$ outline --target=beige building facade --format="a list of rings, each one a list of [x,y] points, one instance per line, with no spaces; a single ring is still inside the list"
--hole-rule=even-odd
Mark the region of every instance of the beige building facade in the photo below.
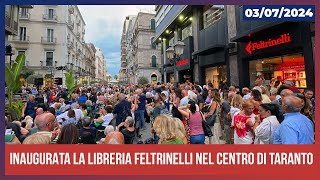
[[[149,83],[155,83],[161,81],[161,75],[159,71],[161,67],[161,50],[153,41],[155,34],[155,14],[139,12],[136,18],[133,18],[129,24],[126,36],[126,45],[127,43],[126,51],[126,55],[128,78],[128,83],[138,83],[138,79],[141,77],[145,77]]]
[[[85,23],[77,6],[71,5],[35,5],[32,9],[20,8],[19,13],[19,26],[17,34],[9,38],[9,42],[12,46],[15,52],[15,56],[22,53],[26,55],[26,66],[37,74],[41,76],[42,84],[44,86],[51,86],[55,84],[65,87],[65,79],[64,74],[67,69],[72,69],[76,77],[76,82],[81,83],[86,76],[94,77],[94,69],[93,65],[95,60],[94,55],[94,46],[86,44],[84,40],[85,32]],[[66,67],[64,68],[58,68],[56,67]]]

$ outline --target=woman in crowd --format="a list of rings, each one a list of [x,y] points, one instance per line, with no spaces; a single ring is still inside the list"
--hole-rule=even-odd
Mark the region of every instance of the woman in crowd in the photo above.
[[[255,122],[253,127],[253,131],[255,135],[255,139],[254,144],[273,144],[273,135],[275,130],[280,124],[278,120],[279,118],[280,120],[281,113],[280,115],[279,107],[275,104],[267,103],[269,104],[261,104],[259,108],[259,115],[255,117]]]
[[[63,127],[69,124],[73,124],[76,125],[77,123],[76,117],[75,115],[75,111],[71,109],[71,110],[68,111],[67,115],[67,119],[63,120],[62,125]]]
[[[78,144],[79,140],[79,131],[76,125],[72,124],[68,124],[63,127],[61,132],[57,141],[57,144]]]
[[[23,141],[23,144],[51,144],[51,140],[50,137],[42,134],[33,134],[29,136]]]
[[[244,100],[242,104],[242,110],[234,115],[233,119],[234,123],[234,132],[235,130],[234,137],[234,144],[253,144],[254,140],[254,135],[252,131],[252,128],[254,124],[255,118],[255,116],[253,112],[254,110],[254,101],[252,100]]]
[[[135,122],[133,118],[129,116],[129,117],[126,118],[125,122],[120,123],[118,127],[117,126],[117,131],[119,131],[123,134],[125,142],[125,144],[133,144],[133,141],[136,133],[135,131],[134,122]]]
[[[222,135],[220,122],[219,115],[218,115],[220,112],[220,96],[217,90],[210,90],[208,96],[211,100],[208,110],[209,108],[208,112],[204,113],[204,119],[213,118],[212,122],[215,124],[209,124],[210,128],[211,126],[211,131],[213,132],[213,136],[211,137],[209,137],[209,144],[220,144],[220,140],[219,140]]]
[[[22,117],[24,118],[25,116],[29,116],[33,118],[34,119],[36,115],[36,104],[37,106],[34,95],[29,95],[28,100],[24,105],[23,109],[22,110]]]
[[[86,144],[96,144],[96,135],[97,131],[96,128],[92,127],[90,127],[92,121],[91,121],[90,117],[84,117],[82,120],[80,119],[82,122],[82,129],[81,127],[79,131],[81,142],[81,143]]]
[[[262,95],[260,91],[256,89],[253,89],[251,93],[252,94],[252,98],[251,98],[253,101],[254,105],[254,109],[253,113],[257,115],[260,113],[258,113],[260,104],[262,104]]]
[[[177,135],[177,129],[174,121],[173,118],[167,115],[161,115],[157,117],[156,118],[154,124],[154,129],[156,133],[160,138],[159,144],[183,144],[183,141]]]
[[[232,119],[233,119],[235,114],[241,111],[242,107],[243,99],[241,95],[237,94],[232,98],[230,112],[228,115],[228,117],[231,122],[231,127],[235,126],[234,125]]]
[[[261,90],[262,90],[261,94],[262,98],[262,103],[270,103],[271,101],[269,97],[270,97],[270,92],[267,90],[269,89],[263,86],[260,86]]]
[[[146,101],[146,107],[152,103],[151,93],[150,92],[146,92],[146,99],[147,103]],[[150,117],[147,112],[147,109],[145,112],[145,118],[147,123],[150,123]]]
[[[178,109],[181,114],[188,119],[187,122],[190,128],[190,144],[204,144],[205,138],[204,131],[202,125],[202,115],[200,112],[196,110],[196,105],[194,101],[189,101],[188,105],[186,106],[179,107]]]

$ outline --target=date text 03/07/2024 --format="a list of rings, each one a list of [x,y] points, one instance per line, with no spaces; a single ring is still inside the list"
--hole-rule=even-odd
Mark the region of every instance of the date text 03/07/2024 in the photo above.
[[[252,5],[244,5],[243,8],[244,8],[243,15],[243,20],[277,20],[282,21],[286,20],[301,21],[314,21],[315,10],[315,6],[309,5],[300,5],[302,6],[294,5],[288,5],[284,6],[270,5],[266,6],[260,5],[262,6]]]

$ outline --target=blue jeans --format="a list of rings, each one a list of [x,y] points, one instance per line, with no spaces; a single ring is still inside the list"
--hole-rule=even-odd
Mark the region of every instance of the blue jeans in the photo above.
[[[190,144],[204,144],[205,140],[205,135],[203,134],[198,134],[200,135],[196,135],[190,136]]]
[[[145,123],[144,116],[145,110],[137,110],[135,114],[136,116],[137,114],[136,120],[140,122],[140,127],[139,125],[140,129],[145,128]]]

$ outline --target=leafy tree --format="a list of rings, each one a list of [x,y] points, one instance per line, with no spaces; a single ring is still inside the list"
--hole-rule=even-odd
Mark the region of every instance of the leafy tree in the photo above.
[[[117,80],[118,79],[118,75],[114,75],[114,79]]]
[[[10,117],[8,118],[11,120],[13,120],[13,116],[17,116],[17,114],[22,113],[18,110],[22,111],[21,104],[20,102],[13,102],[13,94],[17,93],[21,88],[20,76],[23,66],[25,63],[25,55],[21,54],[17,56],[14,64],[12,65],[11,66],[8,62],[5,66],[5,83],[6,81],[8,99],[7,112]]]
[[[65,73],[65,77],[66,81],[65,81],[68,91],[68,98],[70,98],[73,93],[77,88],[81,86],[81,84],[77,85],[75,83],[75,79],[73,75],[72,71],[69,71]]]

